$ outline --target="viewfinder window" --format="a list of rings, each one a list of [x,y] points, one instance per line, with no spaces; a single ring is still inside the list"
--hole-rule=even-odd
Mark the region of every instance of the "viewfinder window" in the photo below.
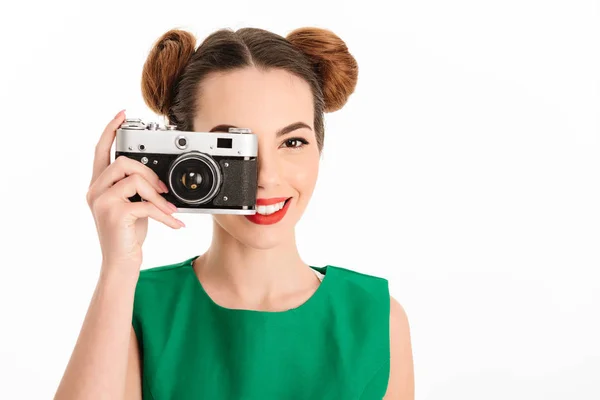
[[[232,148],[232,138],[217,138],[217,147],[220,148]]]

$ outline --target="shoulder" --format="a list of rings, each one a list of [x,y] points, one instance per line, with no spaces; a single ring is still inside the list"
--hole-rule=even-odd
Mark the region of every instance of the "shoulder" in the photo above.
[[[366,334],[380,336],[382,331],[388,332],[390,305],[388,280],[382,277],[356,271],[351,269],[335,266],[329,266],[323,282],[327,281],[327,274],[331,274],[329,290],[333,295],[332,300],[335,304],[336,310],[354,320],[357,326],[362,326]]]
[[[390,329],[394,329],[397,334],[403,332],[408,333],[409,328],[409,324],[408,317],[404,308],[393,296],[390,296]]]
[[[389,294],[388,281],[386,278],[356,271],[357,270],[330,265],[327,268],[331,270],[334,274],[338,276],[338,281],[341,282],[352,291],[365,294],[366,295],[375,296],[387,303]]]
[[[379,297],[383,299],[387,307],[386,308],[389,313],[390,329],[394,329],[394,333],[402,331],[407,332],[409,328],[408,319],[405,309],[394,297],[389,294],[389,281],[383,277],[360,272],[352,269],[329,265],[327,268],[332,270],[336,274],[340,276],[342,281],[355,290],[361,292],[373,294],[375,292],[379,292]]]
[[[404,308],[394,297],[390,296],[390,374],[388,390],[385,398],[402,399],[414,399],[414,372],[412,350],[409,321],[406,312]]]
[[[191,267],[191,263],[195,257],[193,257],[186,260],[175,263],[165,265],[157,266],[145,269],[140,270],[140,279],[146,279],[158,277],[166,277],[171,273],[176,273],[186,267]]]
[[[351,269],[335,266],[328,266],[333,268],[348,284],[355,291],[364,293],[371,296],[375,296],[383,302],[385,312],[389,317],[389,324],[390,332],[394,338],[400,336],[404,337],[404,339],[410,339],[409,334],[409,323],[407,314],[404,308],[394,297],[389,294],[389,283],[387,279],[383,277],[359,272]]]
[[[404,351],[410,348],[410,327],[407,314],[403,306],[392,296],[390,296],[390,338],[392,346],[392,351],[394,350],[398,351],[400,350]]]
[[[173,302],[177,301],[177,298],[187,286],[191,286],[191,282],[194,282],[190,278],[192,269],[191,264],[192,258],[187,260],[171,264],[158,266],[141,270],[140,271],[135,291],[134,304],[134,314],[139,314],[145,311],[152,312],[171,306]]]
[[[357,271],[353,269],[338,266],[328,265],[326,273],[331,275],[331,286],[335,286],[333,289],[336,293],[337,300],[345,304],[345,308],[358,314],[371,314],[371,317],[380,320],[385,321],[387,330],[388,317],[390,309],[388,280],[383,277]]]
[[[138,290],[149,288],[153,286],[168,284],[189,273],[189,270],[192,266],[191,262],[195,257],[183,261],[165,265],[158,266],[140,270],[137,285]]]
[[[390,295],[388,280],[383,277],[359,272],[346,268],[334,267],[334,274],[339,275],[338,281],[345,282],[339,286],[344,287],[348,294],[344,300],[356,311],[355,315],[360,315],[364,323],[360,325],[368,327],[369,335],[374,335],[373,339],[383,345],[379,347],[381,351],[380,364],[382,368],[378,368],[364,393],[368,395],[377,385],[387,386],[386,399],[414,400],[414,383],[413,360],[409,321],[406,310],[397,299]],[[354,331],[360,332],[360,328]]]
[[[383,281],[387,282],[386,278],[357,271],[358,270],[343,267],[335,265],[328,265],[327,267],[335,270],[343,275],[346,279],[363,281],[364,280],[379,281]]]

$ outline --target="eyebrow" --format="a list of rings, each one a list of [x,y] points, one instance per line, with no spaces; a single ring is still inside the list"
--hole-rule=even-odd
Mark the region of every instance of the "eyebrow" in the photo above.
[[[279,137],[298,129],[302,128],[306,128],[312,131],[312,128],[304,122],[295,122],[283,128],[279,129],[276,133],[276,137]],[[212,128],[209,132],[215,132],[220,131],[228,132],[228,128],[239,128],[235,126],[227,124],[222,124]]]

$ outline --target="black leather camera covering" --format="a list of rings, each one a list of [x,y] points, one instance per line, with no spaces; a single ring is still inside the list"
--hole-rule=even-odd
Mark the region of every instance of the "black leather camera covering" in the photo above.
[[[252,207],[256,205],[257,183],[257,170],[256,159],[247,160],[239,159],[232,159],[222,159],[218,160],[223,176],[222,187],[212,202],[216,206],[247,206]],[[227,197],[226,202],[223,197]],[[224,164],[228,164],[227,168]]]
[[[230,209],[234,210],[243,208],[242,206],[254,207],[256,203],[257,179],[257,167],[256,158],[245,160],[241,157],[233,157],[213,156],[213,158],[219,165],[222,176],[221,188],[213,199],[206,203],[198,205],[192,205],[182,202],[171,193],[161,194],[165,199],[179,207],[183,208]],[[140,161],[145,156],[151,159],[155,159],[159,161],[156,165],[151,163],[147,164],[159,177],[163,182],[167,183],[168,175],[168,171],[171,163],[178,155],[138,153],[140,152],[115,152],[115,159],[120,156],[125,156]],[[135,202],[141,201],[141,197],[137,194],[129,198],[130,201]],[[223,199],[227,196],[227,200]]]

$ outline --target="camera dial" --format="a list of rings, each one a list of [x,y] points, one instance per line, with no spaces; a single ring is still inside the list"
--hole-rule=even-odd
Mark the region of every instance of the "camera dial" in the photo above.
[[[146,127],[144,123],[143,123],[141,119],[127,119],[121,124],[120,128],[125,129],[143,130],[147,128]]]

